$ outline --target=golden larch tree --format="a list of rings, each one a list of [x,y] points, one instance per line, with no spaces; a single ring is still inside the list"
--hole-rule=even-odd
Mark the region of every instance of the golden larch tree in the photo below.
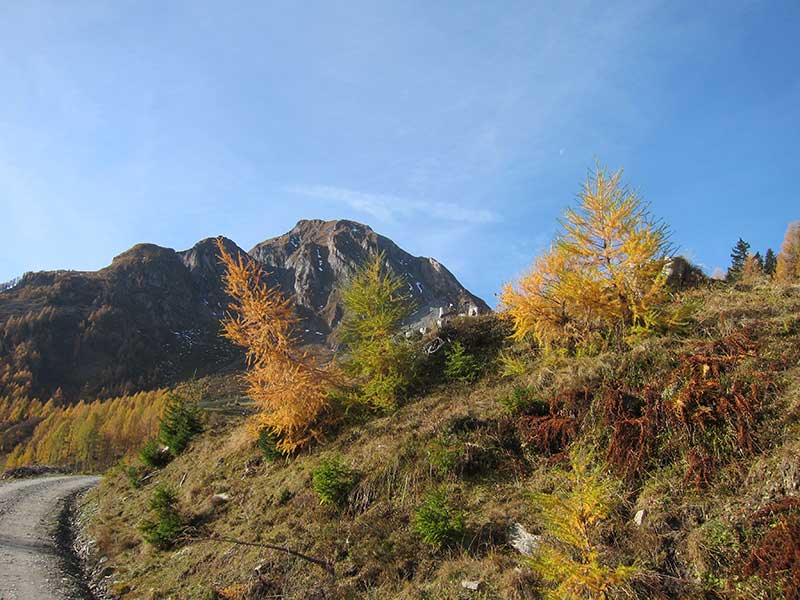
[[[328,372],[319,366],[315,357],[301,349],[294,332],[297,321],[293,299],[285,297],[278,288],[267,285],[261,267],[252,259],[240,255],[233,257],[218,238],[219,257],[226,270],[224,277],[225,292],[231,297],[230,312],[223,322],[223,335],[246,350],[247,366],[245,377],[251,398],[261,407],[253,422],[255,432],[267,428],[277,439],[276,448],[285,453],[290,453],[306,445],[320,435],[320,421],[330,405],[325,389],[330,380]]]
[[[513,320],[516,338],[533,336],[542,346],[582,344],[598,333],[605,335],[624,326],[648,330],[665,325],[671,318],[663,311],[669,299],[664,267],[671,250],[667,227],[653,218],[639,196],[621,182],[622,171],[611,174],[599,167],[587,179],[580,194],[577,206],[566,211],[561,221],[561,230],[549,250],[536,259],[529,272],[516,285],[506,284],[501,295],[501,309]]]
[[[792,283],[800,280],[800,220],[790,224],[785,235],[781,250],[778,256],[775,278],[778,282],[785,283]]]
[[[567,599],[607,600],[614,598],[633,597],[629,583],[639,570],[637,566],[615,562],[609,549],[602,543],[601,524],[610,518],[616,506],[620,504],[619,483],[604,473],[604,469],[591,463],[591,456],[579,450],[572,450],[570,470],[564,473],[564,483],[551,493],[536,492],[533,496],[543,534],[531,560],[532,565],[544,584],[541,594],[544,599],[560,600]]]
[[[521,277],[516,287],[506,283],[501,296],[501,304],[504,310],[504,314],[512,318],[514,325],[514,338],[521,339],[530,335],[547,347],[564,336],[573,337],[578,336],[576,317],[577,306],[562,291],[562,283],[570,276],[572,262],[567,254],[559,251],[557,247],[553,247],[536,258],[528,273]]]
[[[765,280],[766,278],[763,266],[758,257],[750,253],[745,260],[743,267],[742,266],[741,279],[742,283],[749,285],[753,285]]]

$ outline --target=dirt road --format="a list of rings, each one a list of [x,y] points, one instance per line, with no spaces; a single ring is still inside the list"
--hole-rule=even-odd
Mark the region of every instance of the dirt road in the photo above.
[[[79,490],[89,487],[97,483],[98,478],[82,476],[57,476],[4,482],[0,482],[0,600],[56,600],[81,598],[80,588],[66,570],[55,541],[58,520],[65,498]]]

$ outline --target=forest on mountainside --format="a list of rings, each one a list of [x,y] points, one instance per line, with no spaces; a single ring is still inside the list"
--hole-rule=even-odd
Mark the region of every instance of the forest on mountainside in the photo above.
[[[157,433],[166,398],[166,391],[140,392],[127,396],[61,406],[54,398],[43,404],[38,401],[18,401],[0,398],[0,421],[3,425],[0,451],[9,453],[4,464],[7,469],[35,464],[51,466],[79,472],[99,472],[111,466],[124,456],[136,453],[146,441]]]

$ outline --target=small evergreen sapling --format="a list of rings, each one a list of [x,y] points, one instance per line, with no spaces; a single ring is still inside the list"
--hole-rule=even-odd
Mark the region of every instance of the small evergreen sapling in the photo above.
[[[178,396],[171,393],[168,398],[160,424],[160,439],[175,457],[184,451],[193,437],[202,432],[203,428],[199,408],[195,405],[190,405]]]
[[[471,354],[466,351],[463,344],[458,340],[452,344],[446,355],[444,371],[448,380],[453,381],[458,381],[464,383],[471,383],[479,378],[481,370],[481,366],[478,360]]]
[[[284,455],[277,448],[278,439],[267,427],[260,430],[257,441],[257,445],[263,456],[268,462],[274,462]]]
[[[149,506],[155,518],[146,518],[139,527],[139,531],[147,542],[159,550],[170,550],[176,542],[183,529],[183,520],[177,509],[177,495],[173,489],[159,484],[154,490]]]
[[[530,387],[517,385],[513,389],[509,395],[499,398],[499,403],[504,407],[506,411],[512,415],[518,415],[524,413],[529,413],[539,415],[545,415],[549,413],[549,404],[536,396]]]
[[[445,489],[437,489],[428,494],[421,506],[417,509],[414,515],[414,528],[424,542],[438,549],[450,544],[457,543],[463,536],[465,529],[465,516],[463,512],[454,508]]]
[[[430,442],[427,447],[428,460],[432,471],[441,476],[446,476],[453,471],[463,450],[457,443],[447,437],[438,437]]]
[[[318,496],[321,504],[341,508],[345,506],[350,492],[356,483],[358,476],[357,472],[347,466],[339,456],[334,456],[322,460],[320,464],[312,473],[312,487]]]
[[[125,465],[121,466],[123,472],[133,489],[139,489],[142,485],[143,468],[141,466]]]
[[[157,440],[151,439],[139,450],[139,456],[142,462],[149,467],[157,469],[162,468],[168,464],[172,459],[171,453],[162,446]]]

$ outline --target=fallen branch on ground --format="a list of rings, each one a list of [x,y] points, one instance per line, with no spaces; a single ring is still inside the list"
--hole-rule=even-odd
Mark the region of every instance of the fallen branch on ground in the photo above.
[[[250,542],[218,536],[208,535],[195,531],[184,536],[187,540],[192,539],[214,541],[254,547],[258,547],[280,551],[297,557],[317,565],[326,570],[330,575],[335,577],[335,572],[334,567],[330,562],[304,554],[300,552],[287,547],[265,543]]]

